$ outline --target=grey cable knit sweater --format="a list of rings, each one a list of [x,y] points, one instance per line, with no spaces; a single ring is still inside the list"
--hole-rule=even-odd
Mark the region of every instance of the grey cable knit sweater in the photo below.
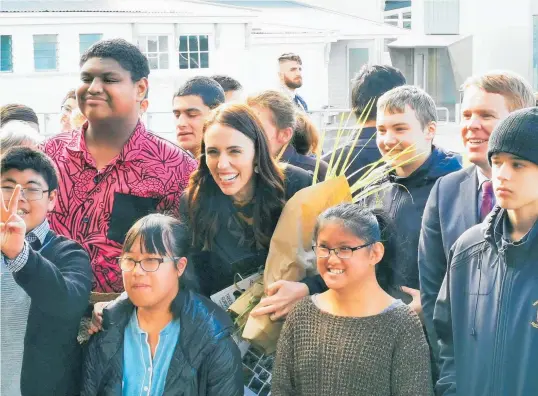
[[[274,396],[315,396],[427,396],[434,395],[431,382],[429,349],[418,317],[405,304],[374,316],[360,318],[335,316],[322,311],[307,297],[299,302],[289,315],[283,328],[278,344],[275,367],[273,373],[272,388]]]

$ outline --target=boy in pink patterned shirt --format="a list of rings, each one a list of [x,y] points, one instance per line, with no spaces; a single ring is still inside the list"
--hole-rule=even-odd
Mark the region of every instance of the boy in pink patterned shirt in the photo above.
[[[196,161],[187,153],[172,143],[149,132],[139,118],[139,108],[148,88],[149,69],[147,60],[137,47],[121,39],[99,41],[81,56],[80,84],[76,91],[79,108],[88,120],[81,129],[57,135],[46,142],[43,148],[56,164],[59,176],[58,201],[55,210],[49,216],[51,228],[59,234],[64,235],[82,244],[90,256],[94,276],[92,290],[99,292],[123,292],[121,271],[115,259],[120,255],[125,234],[135,221],[149,213],[157,211],[167,211],[178,217],[179,199],[187,185],[191,173],[196,167]]]

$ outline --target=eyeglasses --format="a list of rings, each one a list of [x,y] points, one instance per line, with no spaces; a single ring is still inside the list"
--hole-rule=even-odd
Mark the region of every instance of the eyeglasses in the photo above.
[[[364,248],[371,245],[376,242],[371,242],[366,244],[352,248],[348,247],[344,247],[331,249],[326,247],[320,246],[312,246],[312,248],[318,258],[329,258],[330,254],[332,250],[338,258],[344,259],[348,259],[352,257],[354,251]]]
[[[28,201],[33,201],[42,200],[44,192],[49,192],[49,190],[45,190],[37,188],[25,188],[21,190],[21,195]],[[2,197],[4,201],[9,201],[11,198],[15,189],[14,187],[1,187]]]
[[[154,258],[146,258],[138,261],[128,257],[117,257],[116,260],[120,268],[124,272],[129,272],[133,270],[136,266],[136,264],[140,264],[141,268],[146,272],[156,272],[159,268],[162,263],[166,261],[173,261],[179,259],[180,257]]]

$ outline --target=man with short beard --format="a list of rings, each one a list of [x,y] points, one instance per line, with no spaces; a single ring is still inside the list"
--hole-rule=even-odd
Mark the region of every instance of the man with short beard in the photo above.
[[[292,53],[285,53],[280,56],[278,60],[279,62],[279,76],[283,91],[290,97],[299,108],[305,112],[308,112],[308,107],[304,99],[300,95],[296,93],[296,90],[302,86],[302,61],[299,55]]]

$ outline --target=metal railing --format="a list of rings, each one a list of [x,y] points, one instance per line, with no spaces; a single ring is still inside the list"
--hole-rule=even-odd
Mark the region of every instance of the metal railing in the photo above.
[[[308,111],[313,122],[320,131],[324,131],[328,134],[327,139],[334,139],[333,133],[339,130],[352,130],[356,128],[356,118],[352,112],[352,109],[344,108],[327,108]],[[142,118],[150,130],[159,135],[170,140],[175,140],[175,127],[173,117],[171,112],[164,112],[148,111]],[[45,136],[51,136],[60,132],[60,113],[38,113],[41,133]],[[437,107],[438,121],[438,125],[445,125],[449,123],[450,117],[449,109],[445,107]]]

